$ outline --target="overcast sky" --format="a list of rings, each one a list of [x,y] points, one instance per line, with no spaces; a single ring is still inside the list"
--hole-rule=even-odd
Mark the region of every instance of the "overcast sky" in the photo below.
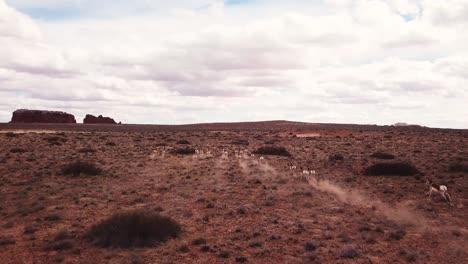
[[[162,123],[166,124],[231,121],[276,120],[282,119],[311,122],[389,124],[404,122],[436,127],[468,128],[468,1],[460,0],[189,0],[0,0],[0,123],[11,120],[11,112],[18,108],[60,110],[74,114],[80,122],[86,113],[106,115],[124,123]]]

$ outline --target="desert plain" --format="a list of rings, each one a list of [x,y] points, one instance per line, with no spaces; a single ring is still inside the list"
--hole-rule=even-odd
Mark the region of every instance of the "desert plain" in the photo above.
[[[468,131],[417,127],[338,125],[310,124],[279,121],[269,122],[177,126],[0,124],[0,263],[337,263],[468,263]],[[153,212],[170,218],[180,224],[181,230],[177,236],[151,246],[101,247],[85,237],[91,227],[117,213],[130,211]],[[375,163],[408,163],[418,171],[409,175],[370,175],[365,171]],[[102,171],[97,175],[65,175],[64,166],[77,161],[92,162]],[[429,200],[426,175],[447,187],[452,199],[451,205],[435,192]],[[272,155],[254,154],[261,147],[282,147],[289,155]],[[182,155],[175,153],[179,149],[189,149],[197,151]],[[304,169],[311,172],[308,176],[303,174]]]

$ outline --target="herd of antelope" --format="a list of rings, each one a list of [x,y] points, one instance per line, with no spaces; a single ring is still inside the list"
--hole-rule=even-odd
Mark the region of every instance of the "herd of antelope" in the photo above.
[[[223,148],[219,153],[214,152],[209,149],[195,149],[195,157],[211,157],[220,156],[225,159],[229,159],[232,157],[238,159],[253,159],[257,158],[257,157],[251,150],[247,149],[238,149],[230,151]],[[429,202],[430,201],[433,193],[437,193],[441,195],[444,199],[447,202],[453,207],[452,199],[449,193],[446,185],[441,185],[437,184],[433,181],[432,177],[426,177],[426,184],[429,188],[428,195]],[[309,181],[311,177],[315,177],[317,171],[307,168],[299,167],[299,173],[296,173],[298,166],[293,163],[288,163],[287,168],[292,172],[294,176],[298,175],[308,181]],[[154,150],[150,157],[153,160],[158,154],[163,158],[170,149],[166,147],[161,147],[161,148]],[[258,156],[259,161],[262,162],[266,159],[262,156]]]

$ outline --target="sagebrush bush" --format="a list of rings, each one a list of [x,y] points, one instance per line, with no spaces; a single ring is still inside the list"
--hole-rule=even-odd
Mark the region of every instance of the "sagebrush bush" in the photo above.
[[[78,150],[78,152],[87,154],[90,153],[95,153],[96,151],[97,150],[88,147],[86,148],[82,148]]]
[[[333,154],[329,156],[329,161],[333,161],[331,162],[338,161],[342,161],[344,160],[344,156],[341,154]]]
[[[9,152],[14,153],[24,153],[28,151],[27,149],[19,148],[14,148],[9,150],[11,151]]]
[[[15,133],[11,132],[9,132],[5,133],[5,136],[8,137],[13,138],[19,136]]]
[[[419,173],[419,170],[413,165],[409,163],[405,162],[393,162],[391,163],[378,163],[370,166],[365,169],[364,174],[368,176],[379,176],[383,175],[394,176],[411,176]]]
[[[62,170],[62,173],[65,175],[78,176],[83,175],[94,176],[98,175],[102,173],[102,169],[93,163],[85,161],[77,161],[65,165]]]
[[[455,163],[451,163],[448,168],[448,171],[452,173],[460,173],[458,172],[464,173],[468,173],[468,163],[456,162]]]
[[[287,149],[283,147],[269,146],[263,146],[265,147],[261,147],[254,151],[253,153],[259,155],[267,155],[286,156],[291,156],[291,155],[287,150]]]
[[[337,253],[340,258],[347,258],[351,259],[356,258],[359,254],[355,246],[353,245],[346,245],[341,248],[342,249],[337,250]]]
[[[180,155],[192,155],[196,153],[195,149],[191,148],[177,148],[179,149],[175,149],[170,152],[171,154]]]
[[[50,136],[43,139],[49,143],[49,144],[54,145],[61,145],[67,141],[67,139],[62,137],[56,136]]]
[[[391,154],[380,152],[375,152],[377,153],[373,153],[370,157],[376,158],[379,159],[395,159],[395,156]]]
[[[170,218],[154,212],[147,212],[140,210],[117,213],[90,228],[84,237],[99,247],[115,247],[119,248],[138,247],[147,247],[154,246],[171,238],[177,238],[181,232],[181,226],[177,222]]]

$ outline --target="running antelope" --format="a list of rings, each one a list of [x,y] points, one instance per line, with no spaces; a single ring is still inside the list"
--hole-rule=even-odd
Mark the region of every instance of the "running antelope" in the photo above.
[[[426,177],[426,185],[430,186],[429,187],[429,199],[431,199],[432,192],[440,193],[443,198],[449,203],[452,204],[452,200],[448,192],[448,190],[446,186],[444,185],[439,185],[434,183],[431,177]]]

